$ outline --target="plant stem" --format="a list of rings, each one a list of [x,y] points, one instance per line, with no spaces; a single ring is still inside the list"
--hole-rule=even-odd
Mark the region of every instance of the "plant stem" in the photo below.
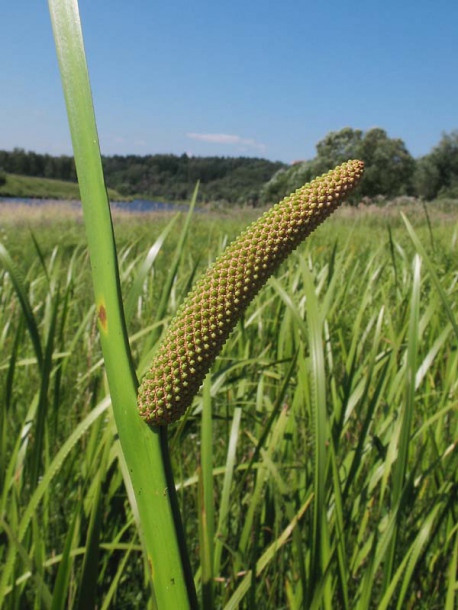
[[[101,341],[115,419],[124,456],[129,470],[138,510],[140,535],[145,547],[147,561],[157,607],[163,609],[196,607],[197,602],[175,505],[175,489],[168,462],[167,449],[161,431],[149,428],[139,417],[136,406],[137,380],[132,363],[122,305],[116,251],[110,210],[104,180],[97,132],[80,22],[77,0],[49,0],[49,5],[67,110],[83,209],[90,258]]]

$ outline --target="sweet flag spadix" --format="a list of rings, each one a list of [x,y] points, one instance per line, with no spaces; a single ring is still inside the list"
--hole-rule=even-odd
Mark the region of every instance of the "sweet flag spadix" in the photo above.
[[[138,395],[138,407],[141,417],[149,424],[154,426],[170,424],[178,420],[190,405],[217,356],[243,312],[269,278],[294,249],[326,219],[358,184],[363,174],[364,166],[362,161],[350,160],[302,187],[269,210],[253,223],[223,252],[192,289],[177,312],[162,340],[151,367],[142,380]]]

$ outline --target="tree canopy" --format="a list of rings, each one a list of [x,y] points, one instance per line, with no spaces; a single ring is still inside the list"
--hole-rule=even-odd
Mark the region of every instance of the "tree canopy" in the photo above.
[[[374,128],[367,131],[347,127],[337,132],[330,132],[316,146],[317,154],[314,159],[297,163],[285,170],[281,168],[263,188],[262,198],[266,201],[275,200],[298,188],[304,183],[342,163],[350,159],[362,159],[366,166],[364,179],[354,195],[353,200],[380,195],[391,197],[413,194],[413,178],[415,170],[415,161],[401,139],[390,138],[382,128]]]
[[[444,197],[458,198],[458,129],[448,134],[443,134],[442,138],[436,147],[428,154],[418,160],[416,165],[415,178],[415,187],[418,195],[428,200]]]

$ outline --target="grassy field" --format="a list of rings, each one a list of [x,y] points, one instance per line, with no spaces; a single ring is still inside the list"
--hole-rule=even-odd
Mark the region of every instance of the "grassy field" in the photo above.
[[[206,516],[212,536],[212,565],[215,608],[440,609],[457,608],[458,524],[458,328],[456,324],[458,287],[458,216],[449,210],[431,211],[406,206],[406,224],[398,207],[340,211],[309,238],[258,296],[220,355],[184,426],[170,427],[170,444],[182,516],[197,589],[201,595],[203,539],[200,460],[203,452],[212,457],[214,513]],[[1,483],[0,538],[0,607],[5,608],[153,608],[145,577],[145,564],[112,415],[96,326],[88,256],[80,214],[65,206],[38,210],[0,207],[0,479]],[[196,214],[168,300],[167,319],[155,319],[184,219],[168,215],[139,216],[116,213],[114,222],[130,341],[139,377],[143,374],[160,333],[195,278],[256,213]],[[212,440],[201,436],[202,413],[211,402]],[[151,269],[139,286],[136,280],[146,260]],[[163,243],[157,241],[170,222],[174,223]]]
[[[79,188],[77,183],[51,179],[25,176],[13,174],[5,174],[6,179],[4,184],[0,184],[0,197],[34,198],[43,199],[80,200]],[[108,189],[110,199],[113,201],[120,201],[124,199],[121,195],[112,189]]]

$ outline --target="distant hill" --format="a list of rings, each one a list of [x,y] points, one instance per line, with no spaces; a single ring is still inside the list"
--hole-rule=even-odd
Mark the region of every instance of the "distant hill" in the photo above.
[[[3,173],[0,177],[0,197],[35,198],[47,199],[80,200],[79,188],[77,183],[68,181],[34,177]],[[117,200],[122,199],[122,195],[109,188],[109,196],[111,200]]]
[[[248,157],[194,157],[184,154],[180,156],[168,154],[140,156],[136,155],[103,157],[104,172],[107,185],[125,197],[140,196],[155,200],[172,201],[189,201],[196,184],[199,180],[199,201],[232,203],[256,205],[263,185],[279,170],[287,166],[283,163],[270,161],[265,159]],[[76,175],[73,158],[69,156],[59,156],[43,155],[18,149],[11,151],[0,151],[0,170],[12,174],[57,180],[76,181]]]

